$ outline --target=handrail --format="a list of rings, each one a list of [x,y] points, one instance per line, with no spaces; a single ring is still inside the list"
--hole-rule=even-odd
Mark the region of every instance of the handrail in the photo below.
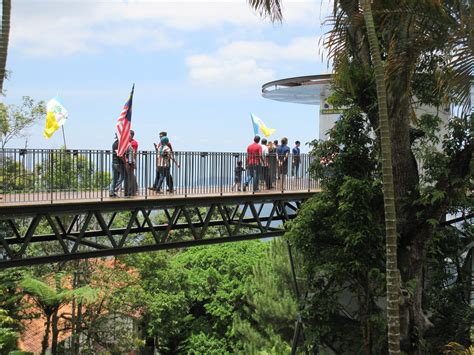
[[[0,150],[0,203],[13,203],[43,201],[51,202],[81,199],[85,200],[94,199],[103,200],[116,193],[120,197],[127,195],[151,198],[172,194],[183,196],[208,195],[218,195],[234,193],[255,193],[259,191],[283,192],[288,191],[312,191],[319,187],[318,181],[310,177],[309,172],[312,157],[307,154],[300,154],[299,160],[290,154],[286,164],[278,164],[278,157],[273,153],[263,159],[263,165],[251,166],[247,164],[247,154],[236,152],[173,152],[176,164],[172,162],[168,171],[166,167],[167,161],[162,162],[165,166],[157,167],[157,151],[137,151],[135,169],[124,164],[125,171],[117,163],[114,168],[112,150],[67,149],[17,149],[5,148]],[[114,175],[118,171],[127,178],[127,183],[117,184],[118,191],[111,187]],[[241,190],[235,182],[235,171],[239,160],[243,166]],[[161,181],[156,177],[158,170],[164,176],[159,192],[152,190]],[[246,187],[245,183],[252,174],[253,178]],[[136,190],[129,187],[136,184]]]

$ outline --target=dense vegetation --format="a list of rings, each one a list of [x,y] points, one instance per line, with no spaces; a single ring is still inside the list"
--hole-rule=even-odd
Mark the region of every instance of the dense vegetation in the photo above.
[[[163,354],[182,353],[212,353],[217,354],[241,352],[250,353],[265,351],[276,353],[287,353],[290,348],[298,308],[289,264],[287,245],[283,239],[270,242],[255,241],[196,248],[174,252],[162,252],[138,254],[122,258],[76,262],[61,266],[55,265],[2,274],[5,287],[12,287],[3,293],[0,302],[3,309],[0,320],[2,349],[12,350],[21,329],[28,326],[28,319],[41,316],[45,323],[44,350],[52,341],[54,353],[70,353],[70,345],[58,344],[61,334],[70,335],[74,323],[76,334],[74,339],[76,349],[81,348],[81,354],[102,351],[120,353],[134,348],[148,354],[154,346]],[[122,314],[134,319],[137,326],[135,333],[128,328],[110,324],[105,317],[111,314]],[[73,302],[76,308],[62,308],[63,304]],[[114,332],[114,340],[105,334]]]

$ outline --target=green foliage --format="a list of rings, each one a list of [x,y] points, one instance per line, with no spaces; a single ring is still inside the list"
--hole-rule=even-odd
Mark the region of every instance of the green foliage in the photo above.
[[[6,156],[0,159],[0,169],[2,170],[2,174],[0,176],[0,192],[4,193],[8,192],[17,191],[27,191],[32,189],[34,182],[34,176],[33,172],[27,169],[25,165],[23,160],[19,161],[15,161],[10,157]]]
[[[33,317],[29,313],[23,311],[29,306],[24,302],[22,293],[18,291],[18,282],[22,279],[24,271],[25,270],[17,268],[4,271],[0,271],[0,353],[8,353],[9,350],[13,350],[16,345],[16,340],[23,329],[21,321]]]
[[[63,149],[58,151],[51,151],[43,164],[36,167],[36,174],[42,177],[42,187],[47,189],[56,191],[61,190],[88,190],[103,189],[110,185],[111,179],[110,173],[99,171],[97,161],[93,157],[77,153],[78,152]]]
[[[184,343],[185,343],[184,350],[187,354],[211,354],[215,355],[226,354],[232,354],[227,349],[227,340],[223,339],[216,338],[215,336],[209,335],[203,332],[194,333],[189,336]]]
[[[465,249],[473,240],[474,227],[468,223],[460,223],[456,226],[451,226],[438,229],[434,236],[430,250],[428,268],[430,272],[429,285],[427,289],[426,298],[427,307],[432,310],[433,314],[430,318],[434,326],[428,331],[426,349],[426,353],[437,353],[446,344],[454,340],[467,347],[470,343],[470,328],[474,321],[474,310],[469,303],[469,294],[471,287],[471,275],[470,264],[472,260],[472,250]]]
[[[0,103],[0,148],[4,148],[7,143],[12,139],[17,137],[21,137],[25,135],[25,130],[35,124],[39,119],[43,118],[46,112],[45,103],[41,101],[37,103],[28,96],[23,96],[21,105],[7,105],[3,103]]]
[[[245,283],[251,275],[253,265],[262,258],[268,245],[258,241],[250,242],[226,244],[193,248],[176,253],[154,253],[134,255],[127,258],[127,263],[139,271],[142,290],[135,289],[136,306],[144,310],[143,320],[144,326],[149,336],[156,337],[159,351],[169,353],[192,348],[190,346],[206,344],[216,349],[231,351],[234,343],[232,328],[234,315],[244,312],[244,303]]]
[[[0,353],[7,353],[12,350],[15,349],[17,340],[18,338],[18,334],[15,328],[16,321],[12,318],[8,316],[7,312],[3,309],[0,308]]]
[[[326,346],[341,352],[349,348],[358,353],[380,353],[384,352],[385,322],[383,316],[383,309],[379,305],[385,293],[384,284],[385,257],[384,252],[384,222],[381,184],[377,169],[377,152],[375,142],[371,140],[366,119],[356,107],[349,107],[344,113],[331,132],[329,141],[314,141],[312,153],[316,158],[311,170],[320,179],[324,190],[304,204],[297,218],[290,225],[288,236],[303,258],[305,272],[308,279],[309,295],[304,312],[310,343],[315,347]]]
[[[291,344],[294,333],[294,327],[298,312],[298,301],[294,287],[294,283],[291,271],[287,246],[287,242],[283,239],[276,239],[271,242],[271,246],[264,257],[257,264],[253,269],[253,275],[246,284],[245,299],[247,303],[244,315],[236,314],[234,321],[234,328],[235,336],[239,339],[238,346],[241,352],[247,354],[267,353],[272,354],[285,354],[291,351]],[[296,264],[300,264],[296,258]],[[302,288],[300,284],[300,293]]]
[[[26,276],[21,282],[20,285],[24,290],[28,294],[34,298],[37,304],[45,310],[52,309],[57,310],[59,306],[70,301],[74,298],[79,303],[85,303],[85,304],[93,302],[97,296],[97,290],[95,290],[89,286],[86,286],[71,290],[58,287],[60,275],[59,273],[56,277],[56,287],[52,287],[47,283],[37,279]]]

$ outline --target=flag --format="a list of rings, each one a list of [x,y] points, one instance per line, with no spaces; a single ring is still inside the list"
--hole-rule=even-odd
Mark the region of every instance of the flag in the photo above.
[[[132,108],[132,103],[134,91],[134,84],[129,98],[125,104],[123,109],[118,119],[116,126],[118,139],[119,141],[119,146],[117,151],[117,155],[121,157],[125,154],[126,149],[128,148],[130,137],[131,122]]]
[[[49,101],[48,100],[47,107],[47,111],[45,127],[43,132],[44,138],[48,139],[53,135],[55,131],[59,129],[66,121],[68,117],[68,113],[67,111],[60,101],[60,100],[57,96]]]
[[[271,128],[268,128],[260,118],[251,113],[250,113],[253,126],[255,135],[258,135],[259,130],[267,137],[268,137],[273,134],[276,130]]]

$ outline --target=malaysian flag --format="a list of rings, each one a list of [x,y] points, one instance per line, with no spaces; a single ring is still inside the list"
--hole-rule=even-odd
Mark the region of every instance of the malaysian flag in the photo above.
[[[119,146],[117,151],[117,155],[121,158],[124,154],[128,147],[130,138],[131,121],[132,109],[132,103],[134,91],[134,84],[132,90],[130,96],[125,105],[118,119],[116,126],[117,130],[117,134],[119,141]]]

